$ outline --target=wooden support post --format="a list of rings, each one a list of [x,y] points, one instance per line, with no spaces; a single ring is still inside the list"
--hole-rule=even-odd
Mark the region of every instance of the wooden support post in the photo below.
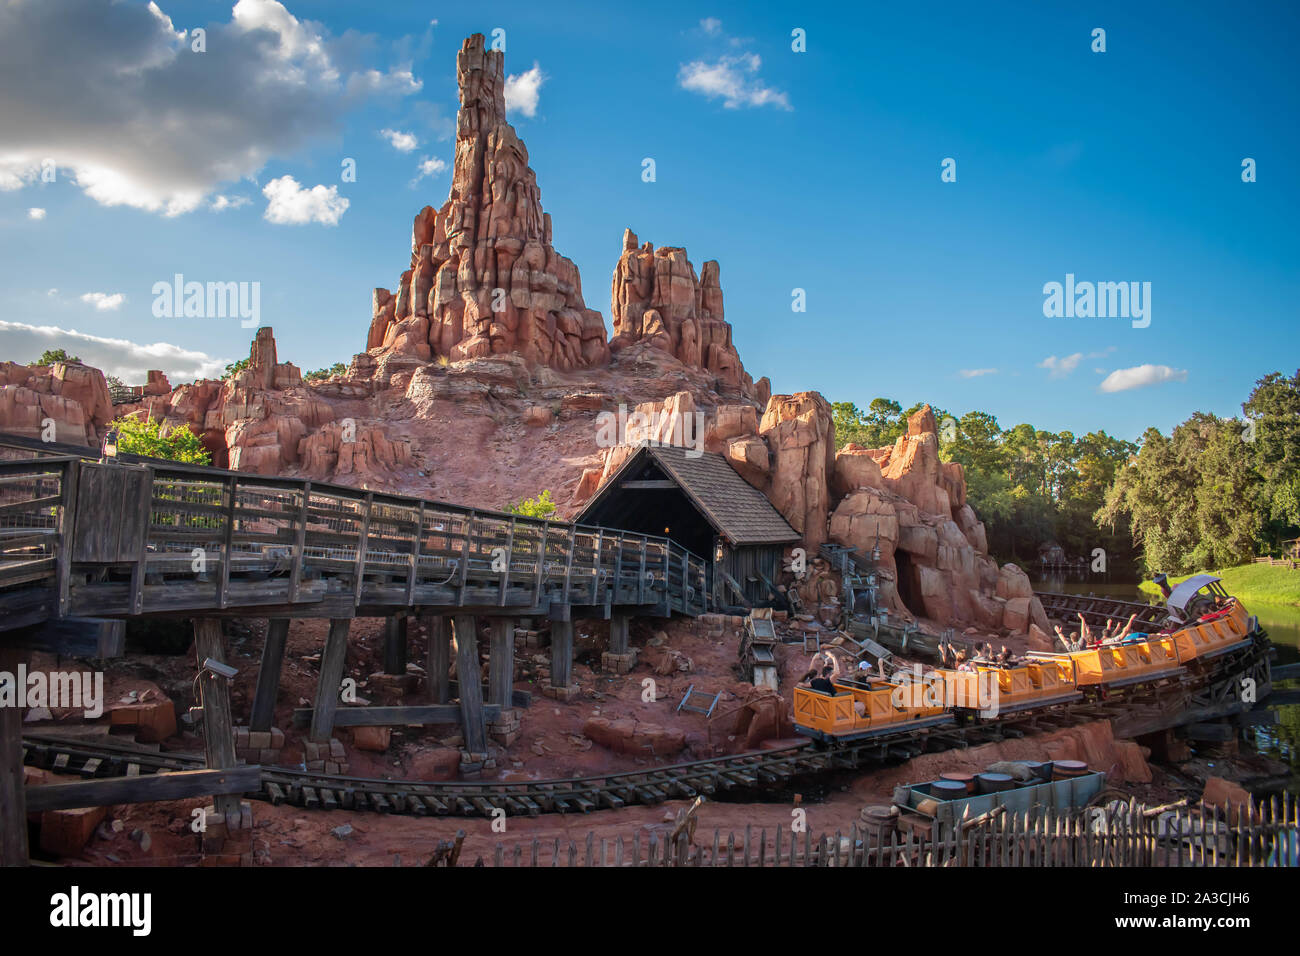
[[[221,619],[216,618],[194,618],[196,664],[201,672],[199,676],[200,699],[202,707],[207,769],[220,770],[236,767],[236,762],[230,695],[230,684],[227,679],[211,672],[202,671],[204,661],[209,658],[225,664]],[[214,797],[214,805],[219,814],[239,810],[240,800],[238,795],[219,795]]]
[[[408,618],[404,616],[392,616],[385,619],[384,664],[384,674],[401,675],[406,674],[407,654]]]
[[[334,722],[334,716],[338,706],[342,678],[345,665],[350,618],[332,619],[321,658],[319,682],[317,688],[309,739],[318,743],[327,741],[331,738]]]
[[[276,618],[269,620],[249,723],[250,730],[261,732],[270,731],[274,718],[274,712],[290,621],[286,618]]]
[[[22,741],[22,710],[15,700],[15,706],[0,706],[0,866],[28,866],[29,857],[27,812],[25,802]],[[0,670],[10,675],[9,680],[16,681],[20,663],[26,659],[27,653],[14,647],[0,646]],[[15,686],[12,689],[16,695],[24,694],[25,688]]]
[[[630,634],[630,615],[624,614],[614,614],[610,620],[610,630],[609,653],[621,655],[628,653]]]
[[[489,672],[489,704],[506,708],[510,707],[513,690],[514,676],[514,620],[510,618],[493,618],[491,622]]]
[[[557,689],[568,687],[571,682],[574,642],[573,622],[569,621],[552,621],[551,626],[551,652],[552,656],[551,677],[551,686]]]
[[[481,682],[476,619],[473,615],[457,614],[454,618],[454,628],[457,647],[457,668],[464,748],[469,753],[478,754],[487,753],[487,741],[485,720],[483,710],[483,695]]]
[[[428,639],[428,645],[426,659],[426,677],[429,695],[432,701],[439,704],[447,703],[450,699],[450,631],[447,618],[440,615],[427,615],[423,618]]]

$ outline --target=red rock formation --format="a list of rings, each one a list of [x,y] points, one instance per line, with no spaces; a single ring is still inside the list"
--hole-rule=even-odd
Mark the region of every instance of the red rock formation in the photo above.
[[[744,370],[732,340],[731,326],[725,321],[717,261],[706,261],[698,278],[684,248],[662,247],[657,250],[648,242],[639,246],[636,234],[629,229],[624,233],[623,250],[614,272],[611,295],[614,336],[609,344],[613,353],[641,340],[677,358],[685,365],[710,371],[724,384],[742,388],[747,395],[757,398],[758,390]]]
[[[987,553],[986,530],[966,501],[965,473],[959,464],[940,462],[933,413],[926,405],[909,418],[907,430],[890,449],[866,449],[850,444],[836,454],[832,490],[841,497],[830,519],[830,537],[867,555],[878,545],[881,552],[880,596],[883,604],[898,614],[922,616],[942,625],[971,624],[992,631],[1024,635],[1034,625],[1044,635],[1052,629],[1024,571],[1010,563],[999,570]]]
[[[505,118],[503,53],[484,49],[484,37],[477,33],[465,41],[456,61],[460,98],[453,177],[448,201],[437,211],[425,206],[414,220],[410,268],[403,274],[396,295],[376,288],[367,348],[384,348],[426,359],[436,355],[458,360],[517,351],[530,363],[566,369],[605,364],[610,358],[602,316],[585,306],[577,267],[551,247],[551,218],[542,211],[535,173],[528,165],[528,151]]]
[[[795,530],[802,534],[805,546],[812,552],[827,540],[827,522],[830,511],[829,481],[835,467],[834,427],[830,405],[819,393],[802,392],[792,395],[771,396],[758,429],[770,449],[772,464],[768,497]]]
[[[51,366],[26,366],[4,361],[0,366],[0,430],[26,437],[78,445],[99,446],[107,426],[114,418],[114,410],[103,373],[98,369],[77,363],[56,363]]]

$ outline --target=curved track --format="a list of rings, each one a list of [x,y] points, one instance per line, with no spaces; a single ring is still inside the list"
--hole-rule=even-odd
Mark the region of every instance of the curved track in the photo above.
[[[775,788],[797,778],[908,759],[920,754],[1049,731],[1081,722],[1129,716],[1139,700],[1187,694],[1191,686],[1211,693],[1233,685],[1243,671],[1266,660],[1271,647],[1261,633],[1246,647],[1217,661],[1214,671],[1183,682],[1134,685],[1108,697],[1006,714],[986,721],[954,719],[923,729],[899,727],[874,738],[827,750],[811,741],[730,756],[593,776],[520,782],[425,782],[330,775],[280,767],[263,767],[260,791],[249,795],[277,804],[289,803],[311,809],[343,809],[419,815],[491,816],[498,808],[508,815],[583,812],[714,794],[729,790]],[[201,769],[203,756],[146,751],[119,744],[71,740],[32,732],[23,737],[24,761],[56,771],[90,777]],[[1186,712],[1187,720],[1205,720],[1205,708]],[[1239,709],[1233,696],[1223,713]]]

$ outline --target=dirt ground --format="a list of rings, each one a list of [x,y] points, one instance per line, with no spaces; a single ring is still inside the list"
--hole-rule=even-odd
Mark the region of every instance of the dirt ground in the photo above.
[[[631,644],[643,650],[659,641],[689,659],[689,670],[657,675],[644,660],[628,675],[612,675],[592,669],[609,634],[606,621],[579,621],[576,626],[578,699],[566,703],[541,696],[535,675],[549,663],[549,648],[517,648],[521,677],[515,689],[533,691],[532,705],[522,711],[521,736],[507,748],[493,745],[498,767],[483,774],[483,780],[519,781],[589,775],[703,758],[744,749],[734,732],[738,708],[752,688],[735,673],[737,639],[731,630],[716,638],[701,621],[634,620]],[[508,860],[516,843],[565,841],[612,840],[667,832],[683,801],[582,815],[551,814],[494,821],[477,818],[420,818],[345,811],[314,811],[253,801],[255,862],[275,866],[424,865],[441,841],[466,831],[461,864],[472,864],[480,855],[490,864],[498,842],[506,846]],[[895,785],[934,777],[940,769],[982,768],[996,759],[1050,759],[1053,734],[918,758],[876,771],[822,777],[786,792],[753,797],[755,802],[706,801],[699,809],[696,843],[711,843],[714,829],[742,834],[745,828],[789,828],[797,806],[813,834],[849,830],[865,805],[889,803]],[[114,807],[73,865],[187,865],[199,862],[198,836],[190,830],[194,811],[211,801],[193,800]],[[304,728],[293,727],[293,709],[311,705],[327,621],[295,620],[291,626],[276,710],[276,725],[287,733],[280,764],[301,765]],[[131,654],[107,667],[106,698],[111,702],[168,694],[182,716],[193,702],[194,659],[188,654]],[[359,695],[373,703],[421,703],[427,700],[418,668],[426,659],[427,638],[416,625],[409,630],[410,693],[394,700],[391,686],[375,676],[382,666],[383,630],[380,619],[357,619],[351,628],[346,673],[357,680]],[[388,751],[376,753],[355,748],[346,729],[336,734],[348,747],[349,775],[408,780],[418,757],[432,749],[458,746],[458,725],[394,728]],[[624,755],[605,749],[583,734],[583,722],[592,717],[625,718],[683,731],[685,750],[672,755]],[[227,660],[240,670],[231,692],[236,724],[247,723],[266,625],[258,620],[227,623]],[[1184,773],[1153,767],[1150,780],[1127,789],[1151,804],[1198,792],[1207,775],[1232,773],[1232,761],[1197,758]],[[782,692],[786,698],[813,658],[796,644],[778,648]],[[689,686],[721,695],[714,718],[675,709]],[[201,752],[202,738],[182,719],[178,734],[163,743],[162,749]],[[27,725],[52,730],[84,723],[78,713],[57,710],[51,719]],[[35,654],[30,666],[55,667],[59,662]],[[1263,772],[1241,757],[1240,773]],[[654,700],[647,700],[646,681],[654,681]]]

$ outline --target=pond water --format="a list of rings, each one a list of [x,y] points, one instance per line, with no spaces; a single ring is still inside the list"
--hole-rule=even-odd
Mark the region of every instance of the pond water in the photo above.
[[[1300,792],[1300,704],[1274,706],[1279,718],[1276,724],[1255,728],[1254,735],[1257,751],[1288,763],[1293,770],[1291,788]],[[1279,653],[1274,666],[1300,662],[1300,607],[1257,603],[1247,605],[1247,610],[1256,617]],[[1122,580],[1102,575],[1048,576],[1036,578],[1034,584],[1035,589],[1074,594],[1091,594],[1144,603],[1157,603],[1156,597],[1141,592],[1135,579]],[[1291,689],[1300,687],[1300,680],[1275,681],[1275,689]]]

